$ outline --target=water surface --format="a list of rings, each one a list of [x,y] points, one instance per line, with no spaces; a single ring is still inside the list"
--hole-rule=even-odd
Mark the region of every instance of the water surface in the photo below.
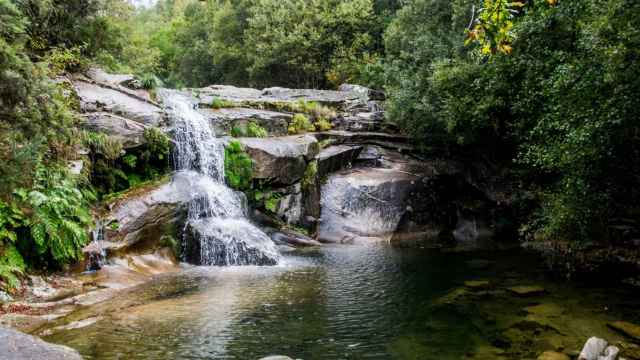
[[[461,254],[412,249],[396,249],[384,245],[356,246],[341,245],[291,252],[285,255],[281,265],[274,267],[192,267],[176,275],[162,276],[150,283],[126,291],[115,299],[80,311],[70,317],[70,321],[91,317],[98,320],[89,326],[55,333],[45,339],[77,348],[86,359],[255,359],[275,353],[303,359],[535,359],[540,352],[553,349],[577,349],[590,336],[597,335],[613,341],[623,340],[606,327],[606,321],[618,320],[639,321],[640,305],[635,302],[632,294],[621,288],[588,287],[546,279],[536,257],[514,253],[488,254]],[[548,291],[545,295],[524,298],[516,296],[506,289],[515,285],[540,285]],[[464,286],[468,280],[488,280],[491,287],[474,289]]]

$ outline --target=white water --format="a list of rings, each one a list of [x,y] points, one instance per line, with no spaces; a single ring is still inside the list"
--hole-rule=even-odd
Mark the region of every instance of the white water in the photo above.
[[[206,118],[197,111],[194,104],[188,96],[169,90],[162,90],[160,94],[172,124],[174,140],[173,164],[175,170],[188,179],[191,196],[189,207],[185,238],[187,242],[184,247],[190,260],[202,265],[275,265],[278,261],[279,255],[272,240],[263,232],[248,221],[246,217],[247,209],[243,194],[234,191],[226,186],[224,180],[224,146],[216,137]]]

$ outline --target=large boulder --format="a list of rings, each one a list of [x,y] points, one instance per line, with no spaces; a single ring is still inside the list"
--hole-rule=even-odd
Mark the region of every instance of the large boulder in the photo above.
[[[118,140],[122,144],[125,149],[137,147],[145,143],[143,132],[148,126],[142,123],[131,120],[106,112],[97,112],[93,113],[83,114],[86,120],[85,127],[90,130],[103,133]]]
[[[415,177],[401,170],[376,168],[360,168],[345,171],[332,175],[322,187],[321,214],[318,230],[318,239],[323,242],[332,242],[347,243],[374,240],[389,240],[397,228],[401,218],[406,210],[405,202],[414,185]]]
[[[330,146],[321,150],[316,158],[318,162],[318,173],[321,177],[331,173],[336,172],[350,166],[358,157],[363,148],[362,146],[357,146],[338,145],[334,146]]]
[[[235,127],[246,129],[249,122],[254,122],[267,130],[270,135],[281,136],[287,134],[288,125],[292,117],[290,114],[272,111],[247,108],[224,108],[220,109],[200,108],[199,111],[209,118],[212,125],[215,131],[216,135],[231,135],[231,130]]]
[[[240,138],[238,139],[254,162],[254,176],[256,179],[267,180],[277,184],[290,185],[300,180],[304,175],[308,162],[312,160],[319,152],[319,146],[315,137],[308,135],[297,135],[295,136],[290,136],[271,138]]]
[[[133,253],[150,253],[159,248],[167,236],[175,236],[175,231],[185,220],[187,207],[192,198],[191,192],[194,186],[190,180],[190,173],[178,173],[168,182],[142,189],[138,189],[111,204],[111,209],[102,219],[104,230],[104,239],[95,241],[85,247],[84,252],[90,256],[103,251],[106,256],[110,257]]]
[[[81,111],[85,113],[100,112],[108,112],[146,125],[157,126],[162,122],[164,115],[163,111],[158,105],[151,101],[137,95],[134,92],[89,80],[85,78],[80,77],[73,79],[73,84],[79,99]]]
[[[19,332],[8,328],[0,327],[0,360],[33,360],[37,359],[58,360],[81,360],[82,358],[77,351],[68,347],[54,344],[48,343],[36,337]]]

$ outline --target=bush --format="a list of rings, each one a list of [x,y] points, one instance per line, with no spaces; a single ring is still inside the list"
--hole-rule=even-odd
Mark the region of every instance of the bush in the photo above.
[[[332,129],[333,128],[333,124],[326,119],[325,118],[321,118],[313,124],[316,130],[321,131],[327,131]]]
[[[219,109],[223,108],[234,107],[234,103],[230,101],[218,98],[219,97],[214,97],[211,103],[211,107],[214,109]]]
[[[268,136],[268,134],[267,130],[258,124],[254,122],[249,122],[247,126],[247,136],[249,137],[264,138]]]
[[[288,134],[299,134],[304,133],[308,131],[315,131],[315,127],[311,123],[308,117],[302,114],[295,114],[291,122],[288,127]]]
[[[241,191],[250,189],[251,187],[253,176],[253,161],[244,150],[242,145],[240,142],[233,140],[225,148],[225,158],[224,162],[225,168],[225,176],[228,184],[233,188]]]

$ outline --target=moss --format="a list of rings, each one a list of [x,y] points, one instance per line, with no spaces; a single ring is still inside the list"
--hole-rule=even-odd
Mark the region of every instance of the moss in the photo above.
[[[234,102],[216,97],[214,97],[210,104],[211,108],[216,109],[218,109],[232,107],[237,106]]]
[[[315,127],[310,121],[308,117],[303,114],[297,113],[299,114],[295,114],[291,122],[288,127],[288,134],[299,134],[304,133],[308,131],[315,131]]]
[[[247,130],[247,136],[251,137],[262,138],[267,137],[268,133],[266,129],[253,121],[248,123]]]
[[[315,184],[316,182],[318,170],[318,164],[317,160],[313,160],[315,161],[312,161],[308,164],[302,179],[302,186],[306,189]]]

